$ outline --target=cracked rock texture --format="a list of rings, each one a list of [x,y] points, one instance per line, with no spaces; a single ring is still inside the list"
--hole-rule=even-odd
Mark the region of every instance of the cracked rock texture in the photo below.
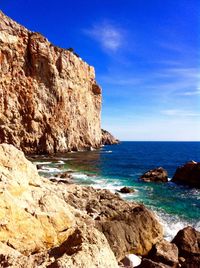
[[[66,186],[62,184],[59,185],[39,176],[36,167],[24,157],[24,154],[11,145],[1,143],[0,148],[0,267],[11,267],[19,268],[52,267],[75,268],[79,267],[86,268],[90,267],[109,268],[118,268],[116,259],[104,235],[95,228],[95,225],[90,217],[82,211],[76,209],[66,202],[64,198],[68,191]]]
[[[60,182],[53,182],[46,178],[40,177],[35,166],[25,158],[24,154],[18,150],[12,145],[2,144],[0,146],[0,267],[22,267],[33,268],[37,267],[62,268],[75,268],[79,267],[86,268],[118,268],[117,262],[124,258],[126,255],[132,253],[140,255],[147,255],[153,245],[162,240],[163,234],[162,228],[152,212],[139,203],[127,202],[120,198],[119,194],[114,194],[107,190],[95,189],[91,187],[84,187],[72,184],[67,184]]]
[[[18,149],[22,149],[26,153],[51,153],[99,147],[101,143],[101,127],[100,123],[101,101],[101,90],[95,80],[95,75],[94,68],[90,66],[72,52],[60,48],[53,45],[44,37],[38,33],[30,31],[12,20],[6,16],[0,10],[0,117],[0,143],[9,143],[15,145]]]

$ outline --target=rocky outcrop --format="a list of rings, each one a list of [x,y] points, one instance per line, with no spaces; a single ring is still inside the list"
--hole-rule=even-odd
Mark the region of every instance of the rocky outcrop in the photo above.
[[[191,161],[187,163],[180,167],[178,167],[172,179],[173,182],[185,184],[190,186],[200,188],[200,162]]]
[[[32,32],[21,26],[0,12],[0,80],[0,143],[10,143],[21,149],[26,153],[51,153],[90,148],[95,148],[101,146],[101,130],[100,121],[101,99],[101,90],[95,80],[95,75],[94,68],[89,65],[71,51],[62,49],[53,45],[44,37],[38,33]]]
[[[104,235],[95,228],[95,224],[87,214],[76,209],[68,204],[64,198],[68,192],[64,184],[57,184],[53,183],[47,179],[39,177],[36,167],[24,158],[24,154],[11,145],[3,144],[0,147],[0,267],[25,267],[29,268],[42,267],[67,267],[74,268],[81,267],[85,268],[92,267],[108,268],[118,267],[117,262]]]
[[[119,142],[120,141],[116,139],[112,134],[107,131],[103,129],[101,131],[102,135],[101,142],[102,145],[107,145],[118,144]]]
[[[119,194],[113,194],[107,190],[100,190],[89,187],[82,187],[77,185],[71,184],[53,182],[45,178],[40,177],[35,166],[25,159],[24,154],[11,145],[3,144],[0,147],[0,256],[0,265],[12,267],[68,267],[72,268],[79,267],[87,268],[85,267],[113,268],[118,267],[115,255],[119,261],[130,253],[145,255],[151,250],[152,246],[162,239],[162,228],[156,219],[154,214],[140,204],[127,202],[120,198]]]
[[[183,258],[184,260],[182,266],[183,267],[195,267],[200,267],[200,232],[189,226],[179,231],[175,237],[172,242],[178,247],[179,251],[179,257]]]
[[[142,180],[146,182],[167,182],[168,180],[168,174],[166,170],[161,167],[154,169],[147,172],[143,174],[140,178]]]
[[[162,228],[156,219],[154,214],[142,205],[137,203],[126,202],[117,194],[113,194],[107,190],[102,190],[94,189],[91,187],[84,187],[69,185],[68,189],[68,193],[65,197],[65,199],[70,205],[83,211],[86,211],[88,215],[94,219],[96,228],[105,234],[110,246],[118,260],[123,259],[127,254],[132,253],[138,255],[146,255],[151,250],[152,246],[162,239],[163,232]]]

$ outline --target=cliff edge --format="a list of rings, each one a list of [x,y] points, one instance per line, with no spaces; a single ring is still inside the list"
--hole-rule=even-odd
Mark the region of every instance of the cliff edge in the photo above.
[[[101,90],[95,80],[95,73],[94,68],[89,65],[71,51],[62,49],[53,45],[44,37],[38,33],[32,32],[15,22],[6,16],[0,10],[0,119],[0,143],[8,143],[12,144],[26,153],[52,153],[84,149],[92,147],[97,148],[101,145],[101,124],[100,120],[101,106]]]

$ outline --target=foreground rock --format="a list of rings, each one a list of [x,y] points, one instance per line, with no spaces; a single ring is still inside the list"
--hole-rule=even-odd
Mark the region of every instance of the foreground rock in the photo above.
[[[142,180],[146,182],[167,182],[168,180],[168,174],[166,170],[161,167],[151,170],[149,170],[149,171],[145,173],[140,177],[141,179]]]
[[[197,162],[191,161],[187,163],[180,167],[178,167],[172,179],[172,181],[179,183],[186,184],[193,187],[197,187],[200,188],[200,162]]]
[[[200,267],[200,232],[189,226],[179,231],[175,237],[172,242],[178,247],[179,251],[179,257],[183,257],[185,260],[183,263],[183,267],[191,267],[193,268]]]
[[[107,190],[98,190],[91,187],[87,187],[80,188],[79,186],[69,185],[68,190],[68,194],[65,198],[69,204],[81,210],[86,211],[88,215],[94,219],[96,228],[104,233],[114,253],[118,260],[123,259],[127,254],[132,253],[138,255],[146,255],[151,249],[153,245],[162,239],[163,232],[161,226],[155,218],[155,215],[142,205],[135,203],[127,202],[120,198],[118,194],[113,194]]]
[[[112,134],[107,131],[103,129],[100,131],[102,131],[102,135],[101,144],[103,145],[107,145],[118,144],[119,142],[120,141],[116,139]]]
[[[117,262],[104,235],[95,228],[95,224],[87,214],[80,211],[69,205],[62,196],[67,194],[67,187],[57,185],[44,178],[39,177],[36,167],[24,158],[24,154],[12,146],[3,143],[0,147],[0,227],[0,267],[68,267],[73,268],[81,267],[85,268],[92,267],[118,267]]]
[[[106,190],[98,190],[91,187],[83,187],[76,185],[69,185],[51,182],[50,180],[40,177],[35,166],[25,159],[24,154],[12,146],[3,143],[0,147],[0,222],[1,226],[0,231],[0,265],[5,268],[9,263],[9,267],[68,267],[72,268],[79,267],[87,268],[85,267],[113,268],[118,267],[115,255],[119,261],[131,252],[140,255],[146,255],[151,250],[152,246],[162,238],[162,229],[155,217],[153,213],[148,210],[142,205],[135,203],[129,203],[120,198],[118,194],[113,194]]]
[[[38,33],[32,32],[21,26],[0,12],[0,80],[0,143],[4,142],[12,144],[27,153],[50,153],[74,150],[100,147],[101,143],[101,129],[100,122],[101,100],[101,90],[95,80],[95,73],[94,68],[89,65],[71,51],[62,49],[53,45],[44,37]]]

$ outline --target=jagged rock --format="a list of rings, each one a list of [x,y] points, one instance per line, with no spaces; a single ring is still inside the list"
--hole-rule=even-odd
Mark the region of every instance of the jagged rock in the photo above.
[[[172,179],[173,182],[185,184],[193,187],[197,187],[200,188],[200,162],[197,162],[192,161],[188,162],[182,166],[177,168],[177,169]]]
[[[91,187],[82,187],[72,185],[68,187],[68,192],[65,197],[68,203],[78,209],[85,211],[95,220],[95,224],[98,229],[99,230],[104,233],[109,243],[111,248],[119,261],[125,257],[130,252],[137,255],[146,255],[151,249],[153,245],[162,239],[163,231],[161,226],[156,219],[154,214],[140,204],[127,202],[120,198],[118,194],[113,194],[107,190],[98,190]]]
[[[118,144],[119,142],[120,141],[116,139],[112,134],[107,131],[103,129],[101,131],[102,135],[101,142],[102,145],[107,145]]]
[[[181,266],[185,267],[189,267],[193,268],[200,267],[200,232],[189,226],[179,231],[175,237],[172,241],[178,247],[179,251],[179,257],[183,257],[185,260],[184,264]]]
[[[126,194],[127,193],[132,193],[136,191],[132,188],[128,187],[124,187],[120,189],[119,192],[122,193]]]
[[[117,262],[104,235],[95,228],[95,222],[86,213],[76,209],[67,203],[65,197],[68,193],[68,189],[66,185],[55,184],[48,180],[39,176],[35,165],[31,164],[24,156],[24,154],[11,145],[1,143],[0,148],[0,249],[0,263],[1,267],[7,267],[20,268],[25,267],[29,268],[60,267],[68,267],[72,268],[83,267],[83,268],[94,267],[105,268],[118,267]]]
[[[100,122],[101,100],[101,90],[95,80],[95,73],[94,68],[90,66],[71,52],[52,45],[47,39],[40,34],[32,32],[21,26],[0,12],[0,74],[0,143],[10,143],[27,153],[48,153],[61,152],[82,149],[91,147],[96,148],[101,146],[101,129]]]
[[[166,170],[161,167],[154,169],[147,172],[143,174],[140,178],[142,180],[146,182],[167,182],[168,180],[168,174]]]
[[[56,260],[52,264],[47,267],[52,268],[67,268],[65,267],[76,268],[80,267],[89,268],[95,268],[97,267],[102,268],[106,267],[107,268],[117,268],[118,266],[115,258],[112,252],[112,255],[105,246],[107,242],[103,234],[99,233],[95,228],[88,229],[84,232],[87,234],[83,238],[80,232],[77,238],[72,237],[71,240],[67,243],[67,247],[62,245],[57,249],[58,253]],[[66,248],[68,248],[70,244],[75,244],[73,247],[74,251],[67,251]],[[56,255],[55,249],[54,252],[49,254],[55,256]],[[61,255],[62,251],[65,253]],[[63,251],[61,250],[63,246]]]
[[[155,262],[162,263],[170,266],[175,268],[178,267],[179,260],[178,259],[178,249],[176,245],[165,240],[163,240],[154,245],[151,251],[148,256],[149,258]]]

